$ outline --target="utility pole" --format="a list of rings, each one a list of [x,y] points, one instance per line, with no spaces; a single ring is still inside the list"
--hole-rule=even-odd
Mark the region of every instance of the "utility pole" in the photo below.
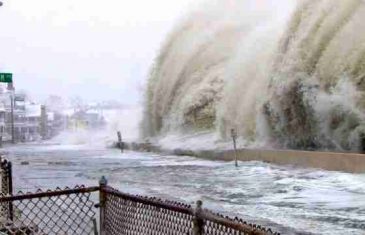
[[[15,142],[15,135],[14,118],[14,91],[13,89],[9,92],[11,92],[10,95],[11,111],[11,139],[13,145]]]
[[[46,107],[45,105],[41,105],[41,113],[40,128],[40,132],[42,139],[42,140],[46,140],[48,136],[47,122],[48,120],[46,109]]]
[[[7,88],[10,93],[9,98],[10,96],[10,113],[11,131],[11,140],[12,144],[15,144],[15,133],[14,116],[14,90],[15,90],[12,82],[9,83]]]

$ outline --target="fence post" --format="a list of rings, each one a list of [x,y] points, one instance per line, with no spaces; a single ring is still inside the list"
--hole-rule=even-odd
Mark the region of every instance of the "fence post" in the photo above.
[[[102,176],[99,182],[100,191],[99,192],[100,216],[100,226],[99,224],[100,230],[100,235],[106,235],[105,226],[105,211],[106,195],[103,189],[107,186],[107,178],[106,180],[105,176]]]
[[[9,195],[13,195],[13,190],[12,173],[12,164],[11,162],[7,162],[7,169],[8,185],[8,193]],[[13,203],[11,200],[9,203],[9,218],[12,222],[13,218]]]
[[[234,151],[235,159],[235,166],[238,167],[237,150],[236,142],[237,134],[235,130],[233,129],[231,129],[231,135],[233,142]]]
[[[118,139],[119,149],[120,147],[122,154],[123,152],[124,147],[123,144],[122,139],[122,135],[120,131],[117,132]]]
[[[203,234],[203,230],[204,222],[201,215],[202,211],[202,201],[198,200],[196,203],[196,208],[194,212],[193,225],[193,235],[201,235]]]
[[[12,163],[10,162],[8,162],[8,185],[9,189],[8,187],[9,193],[11,195],[13,195],[13,188],[12,173]]]
[[[5,179],[7,174],[5,165],[4,160],[1,156],[0,158],[0,162],[1,174],[1,192],[2,194],[6,193],[5,191],[4,184],[5,186],[4,182],[4,178]]]
[[[8,173],[8,167],[7,163],[5,159],[1,159],[0,165],[1,169],[1,193],[5,195],[9,194]]]
[[[12,172],[12,163],[8,161],[5,159],[0,158],[1,178],[1,194],[6,195],[13,195],[13,191]],[[8,220],[13,220],[13,203],[14,202],[11,201],[7,202],[6,215]]]
[[[99,235],[97,228],[97,223],[96,218],[93,218],[92,221],[93,223],[94,235]]]

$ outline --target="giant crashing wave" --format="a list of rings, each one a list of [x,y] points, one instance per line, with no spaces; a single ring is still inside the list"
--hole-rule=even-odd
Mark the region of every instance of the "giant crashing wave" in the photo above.
[[[278,2],[274,0],[259,1],[255,0],[216,0],[210,2],[184,19],[169,36],[153,66],[147,88],[144,118],[142,129],[145,137],[159,136],[172,132],[208,130],[219,133],[222,139],[228,138],[231,129],[235,129],[248,144],[260,142],[265,145],[284,148],[353,150],[358,151],[364,148],[365,128],[365,2],[361,0],[307,0],[297,1],[287,0]]]

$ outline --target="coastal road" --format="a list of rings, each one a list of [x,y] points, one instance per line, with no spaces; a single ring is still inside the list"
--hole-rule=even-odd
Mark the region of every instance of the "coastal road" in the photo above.
[[[2,153],[13,162],[14,186],[16,190],[33,191],[39,188],[45,189],[58,187],[73,186],[79,184],[91,186],[97,185],[99,178],[104,175],[108,178],[109,184],[125,192],[154,196],[192,203],[199,199],[204,200],[204,206],[228,215],[239,216],[250,221],[265,225],[286,234],[365,234],[365,175],[325,171],[316,169],[303,169],[286,166],[279,166],[258,162],[239,162],[239,167],[235,168],[233,162],[224,162],[203,160],[190,157],[170,156],[147,153],[126,152],[121,154],[119,150],[106,148],[102,146],[84,145],[30,144],[3,148]]]

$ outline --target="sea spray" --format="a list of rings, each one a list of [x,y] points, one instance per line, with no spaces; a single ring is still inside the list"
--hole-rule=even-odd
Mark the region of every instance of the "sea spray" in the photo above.
[[[82,128],[65,130],[57,136],[46,142],[49,144],[76,145],[95,146],[113,146],[117,139],[117,131],[121,131],[123,139],[123,141],[130,142],[136,141],[139,137],[138,126],[141,120],[141,116],[142,111],[139,106],[133,106],[129,107],[126,107],[122,109],[117,109],[103,110],[103,116],[105,120],[106,124],[104,127],[98,128]]]
[[[155,62],[148,85],[143,123],[143,133],[145,137],[160,136],[171,133],[210,131],[219,134],[222,139],[228,138],[230,129],[235,128],[247,145],[254,145],[312,149],[360,150],[365,130],[365,29],[362,24],[365,20],[365,2],[360,0],[341,0],[267,1],[239,0],[222,1],[211,1],[182,21],[170,35]]]

